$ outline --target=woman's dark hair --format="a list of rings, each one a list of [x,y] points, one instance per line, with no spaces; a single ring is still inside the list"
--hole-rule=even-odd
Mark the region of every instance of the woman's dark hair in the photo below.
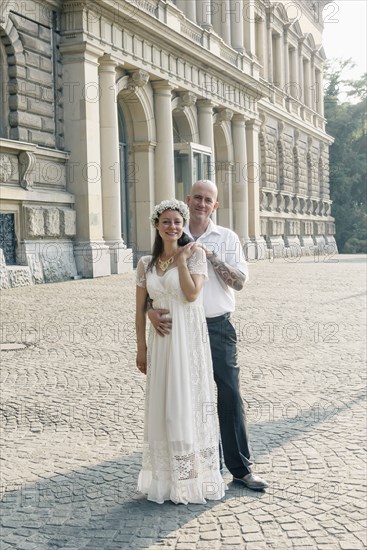
[[[151,271],[157,260],[163,251],[164,247],[163,246],[163,241],[159,233],[157,228],[156,230],[156,234],[152,250],[152,258],[146,269]],[[180,247],[184,246],[190,242],[193,242],[193,239],[184,232],[178,240],[177,243]]]

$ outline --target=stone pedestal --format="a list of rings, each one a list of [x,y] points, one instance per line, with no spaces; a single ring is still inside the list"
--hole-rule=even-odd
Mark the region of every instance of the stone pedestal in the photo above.
[[[320,253],[324,251],[326,243],[325,242],[325,237],[322,235],[315,235],[314,237],[313,235],[314,248],[316,252],[316,250]]]
[[[328,254],[337,254],[338,252],[337,244],[335,239],[333,235],[325,235],[325,247]]]
[[[287,256],[292,257],[301,257],[302,253],[301,244],[298,236],[300,233],[300,227],[301,225],[299,220],[294,220],[290,219],[292,220],[287,220],[285,226],[286,232],[284,237],[284,241],[287,248]]]
[[[6,269],[8,270],[9,283],[11,288],[29,286],[33,285],[31,270],[28,266],[10,266]]]
[[[271,257],[278,258],[287,256],[286,255],[285,248],[285,244],[283,239],[282,236],[278,235],[276,236],[271,236],[267,237],[267,241],[268,247],[269,248],[271,252],[270,253]]]
[[[310,256],[313,255],[314,246],[314,242],[312,236],[308,235],[305,235],[300,237],[300,241],[302,253],[302,255],[306,256]]]
[[[105,245],[104,241],[86,241],[84,242],[80,241],[74,245],[74,253],[77,269],[79,274],[86,278],[91,278],[111,275],[110,258],[110,251],[109,247]]]
[[[0,289],[6,289],[10,288],[10,286],[7,268],[3,251],[0,247]]]
[[[243,247],[246,258],[249,261],[269,259],[269,253],[266,241],[263,237],[258,237],[256,238],[251,238],[245,243]]]
[[[78,275],[73,252],[73,244],[71,240],[63,240],[25,240],[20,243],[19,249],[18,262],[24,266],[28,266],[30,270],[33,282],[37,284],[53,282],[58,282],[72,279]]]
[[[133,266],[133,253],[132,249],[128,249],[124,244],[120,242],[116,242],[106,241],[106,245],[107,245],[109,249],[111,270],[111,274],[119,274],[128,272],[132,272]]]

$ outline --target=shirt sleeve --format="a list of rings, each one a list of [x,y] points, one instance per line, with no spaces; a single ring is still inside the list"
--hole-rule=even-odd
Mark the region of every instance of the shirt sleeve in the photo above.
[[[147,262],[145,261],[146,257],[142,257],[138,262],[136,270],[136,285],[140,287],[146,288],[146,272]]]
[[[187,264],[190,274],[204,275],[207,279],[208,275],[208,269],[206,255],[203,249],[200,247],[193,252],[192,256],[188,259]]]

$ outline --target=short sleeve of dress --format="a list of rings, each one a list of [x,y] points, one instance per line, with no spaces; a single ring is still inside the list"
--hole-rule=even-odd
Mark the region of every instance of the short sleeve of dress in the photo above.
[[[146,273],[147,267],[151,257],[149,256],[145,256],[139,259],[136,270],[136,285],[140,287],[146,288]]]
[[[193,274],[204,275],[207,279],[208,273],[207,260],[206,255],[203,249],[199,246],[194,252],[187,262],[187,265],[190,273]]]

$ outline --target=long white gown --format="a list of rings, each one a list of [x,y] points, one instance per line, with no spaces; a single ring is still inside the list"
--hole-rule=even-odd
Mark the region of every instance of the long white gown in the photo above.
[[[136,277],[137,285],[146,287],[155,309],[160,308],[168,309],[172,318],[172,332],[162,337],[157,334],[154,328],[150,327],[148,342],[143,461],[138,480],[138,490],[147,495],[148,500],[161,503],[169,499],[175,503],[205,503],[207,499],[217,500],[222,498],[226,487],[219,472],[219,430],[217,418],[216,401],[210,347],[201,295],[193,302],[187,301],[180,287],[177,267],[169,268],[161,277],[153,266],[153,271],[146,271],[151,256],[143,256],[138,263]],[[204,274],[207,278],[207,264],[201,250],[196,250],[188,262],[189,271],[194,274]]]

